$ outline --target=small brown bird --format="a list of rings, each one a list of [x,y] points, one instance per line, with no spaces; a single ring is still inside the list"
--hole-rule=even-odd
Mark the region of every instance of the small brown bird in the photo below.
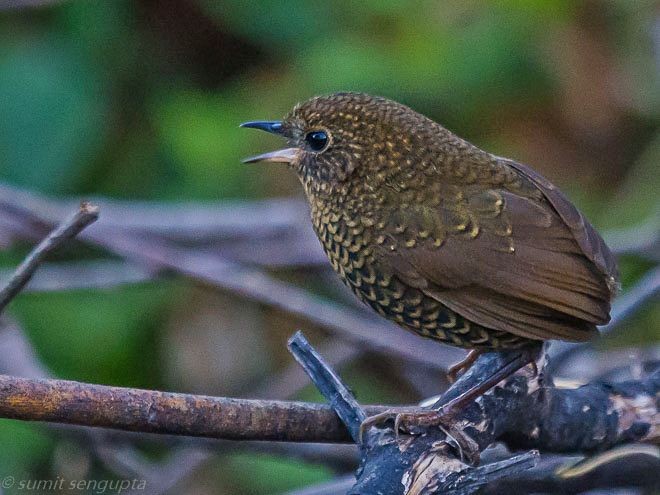
[[[357,93],[339,93],[311,99],[297,106],[281,121],[243,123],[243,127],[258,128],[287,138],[288,148],[250,158],[246,162],[285,162],[298,174],[311,208],[313,226],[335,271],[359,298],[379,314],[420,335],[469,349],[486,350],[514,349],[549,339],[586,342],[597,334],[596,325],[609,322],[610,303],[618,284],[615,260],[602,239],[584,217],[553,184],[523,164],[485,152],[404,105],[383,98]]]

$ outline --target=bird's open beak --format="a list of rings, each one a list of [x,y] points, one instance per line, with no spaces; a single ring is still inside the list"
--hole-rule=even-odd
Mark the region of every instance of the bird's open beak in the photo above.
[[[301,149],[295,148],[287,148],[251,157],[243,160],[243,163],[270,162],[291,163],[295,161]],[[283,127],[281,121],[252,121],[243,123],[239,126],[246,128],[253,128],[265,131],[274,134],[283,135]]]

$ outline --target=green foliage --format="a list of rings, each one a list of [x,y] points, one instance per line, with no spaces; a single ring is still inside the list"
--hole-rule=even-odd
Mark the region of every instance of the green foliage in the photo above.
[[[154,347],[154,333],[166,317],[169,304],[173,295],[172,287],[162,283],[130,287],[116,290],[60,292],[24,295],[16,300],[12,309],[23,324],[44,363],[59,377],[99,383],[118,384],[129,386],[152,386],[158,384],[158,360]]]
[[[235,454],[227,456],[222,468],[236,483],[241,485],[237,493],[264,494],[272,495],[286,492],[331,479],[332,473],[328,468],[272,456],[253,454]]]
[[[45,430],[45,426],[2,419],[0,423],[0,460],[0,479],[10,475],[17,479],[24,478],[38,468],[40,464],[47,462],[50,450],[53,442]]]
[[[99,77],[72,43],[55,37],[41,37],[30,40],[28,45],[0,50],[0,123],[0,170],[5,178],[20,185],[46,191],[72,192],[77,177],[82,175],[88,162],[98,150],[103,137],[103,128],[107,106],[105,89]]]

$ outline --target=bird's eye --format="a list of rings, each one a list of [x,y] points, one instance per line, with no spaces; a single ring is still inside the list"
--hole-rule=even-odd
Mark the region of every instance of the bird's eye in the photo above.
[[[328,136],[326,132],[321,130],[313,131],[306,134],[305,139],[306,142],[313,151],[322,151],[326,147],[329,140]]]

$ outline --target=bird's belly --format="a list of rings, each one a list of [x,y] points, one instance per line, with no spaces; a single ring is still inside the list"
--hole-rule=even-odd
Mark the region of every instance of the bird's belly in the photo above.
[[[509,333],[485,328],[466,319],[416,288],[409,286],[393,275],[372,256],[370,248],[359,239],[341,242],[329,241],[327,236],[320,237],[325,251],[334,269],[356,296],[382,316],[415,333],[459,347],[492,349],[515,348],[524,345],[528,340]]]
[[[524,344],[524,340],[508,333],[485,328],[466,319],[416,288],[408,287],[395,277],[387,288],[379,284],[368,284],[363,281],[358,286],[359,277],[346,276],[346,281],[358,298],[368,305],[382,316],[417,334],[463,348],[514,348]]]

